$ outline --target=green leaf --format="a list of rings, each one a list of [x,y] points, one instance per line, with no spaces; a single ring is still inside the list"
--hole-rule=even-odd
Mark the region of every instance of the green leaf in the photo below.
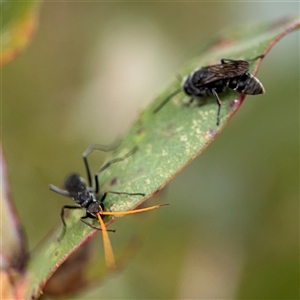
[[[38,6],[37,1],[1,1],[0,5],[1,23],[1,29],[0,33],[1,37],[1,44],[2,50],[1,55],[0,66],[10,61],[19,53],[24,49],[30,40],[34,33],[37,25],[38,15]]]
[[[224,92],[220,96],[222,103],[220,126],[216,126],[216,118],[217,106],[213,98],[209,98],[203,106],[191,108],[183,106],[182,102],[187,98],[183,93],[179,93],[156,114],[152,111],[169,95],[181,86],[175,78],[172,83],[143,111],[116,151],[113,152],[109,159],[123,156],[131,150],[137,144],[139,148],[136,153],[120,162],[113,164],[100,175],[101,191],[139,192],[146,193],[147,197],[108,195],[105,201],[105,210],[116,211],[123,211],[135,208],[162,188],[179,172],[198,155],[214,140],[243,102],[245,96],[233,91]],[[275,44],[284,36],[291,31],[299,27],[299,21],[295,19],[285,19],[278,22],[268,23],[226,31],[216,38],[196,57],[183,66],[179,72],[183,77],[200,66],[217,63],[221,58],[249,59],[262,54],[266,55]],[[30,278],[30,283],[27,296],[39,294],[47,280],[51,275],[65,259],[96,232],[78,220],[84,214],[84,210],[71,213],[67,220],[67,232],[61,243],[56,240],[60,230],[54,232],[33,254],[29,264]],[[256,74],[260,61],[253,61],[250,67],[250,72]],[[117,219],[107,218],[107,225]],[[172,208],[161,208],[165,210]]]

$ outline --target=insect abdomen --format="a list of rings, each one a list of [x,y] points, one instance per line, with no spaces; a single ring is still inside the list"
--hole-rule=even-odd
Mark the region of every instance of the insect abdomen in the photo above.
[[[259,80],[255,77],[248,73],[243,74],[243,75],[231,78],[228,79],[227,86],[229,88],[237,91],[244,94],[252,95],[263,94],[265,91],[263,86]]]

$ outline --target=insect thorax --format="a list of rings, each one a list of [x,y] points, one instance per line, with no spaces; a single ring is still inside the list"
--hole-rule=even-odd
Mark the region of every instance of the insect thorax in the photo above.
[[[91,192],[87,190],[85,190],[77,193],[76,197],[74,197],[74,201],[82,207],[84,208],[88,207],[91,203],[93,203],[97,201],[95,197],[94,193]]]

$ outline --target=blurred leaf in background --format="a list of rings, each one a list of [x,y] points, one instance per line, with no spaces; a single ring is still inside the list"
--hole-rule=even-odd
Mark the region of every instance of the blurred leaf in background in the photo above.
[[[0,6],[0,10],[1,20],[0,24],[1,30],[1,58],[0,65],[4,64],[10,61],[15,58],[17,54],[23,50],[30,40],[32,36],[36,29],[38,17],[39,9],[38,11],[39,6],[36,1],[20,2],[22,1],[1,1]]]
[[[28,50],[11,63],[3,67],[2,133],[16,206],[26,227],[31,248],[59,221],[60,206],[64,203],[48,191],[48,183],[59,185],[70,171],[83,172],[81,154],[90,143],[108,143],[125,133],[141,109],[174,77],[181,64],[191,58],[203,43],[225,27],[276,19],[299,12],[299,3],[251,2],[226,3],[89,3],[45,2],[41,11],[40,28]],[[136,217],[143,236],[143,246],[137,257],[123,273],[103,283],[99,288],[86,292],[81,298],[239,298],[298,298],[299,276],[298,270],[299,146],[299,36],[296,32],[289,35],[271,51],[259,72],[267,92],[259,101],[247,98],[243,106],[220,137],[203,154],[168,185],[164,202],[172,203],[168,214],[160,215],[148,226],[142,227],[141,216]],[[118,236],[135,234],[134,217],[119,220],[116,224],[118,238],[112,235],[112,244],[119,245]],[[92,161],[96,169],[102,164],[102,157],[96,155]]]

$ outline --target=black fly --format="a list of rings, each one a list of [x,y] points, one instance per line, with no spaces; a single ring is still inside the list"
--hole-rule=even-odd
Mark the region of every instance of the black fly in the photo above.
[[[103,203],[108,193],[110,194],[137,196],[145,196],[145,193],[133,193],[110,191],[103,192],[100,196],[100,189],[98,175],[112,164],[121,161],[130,156],[137,151],[138,147],[134,147],[132,150],[122,157],[113,159],[105,163],[94,175],[94,181],[95,185],[93,187],[92,177],[87,158],[88,154],[95,150],[110,151],[109,147],[100,145],[93,144],[82,154],[86,172],[87,172],[88,186],[87,186],[85,181],[79,174],[75,173],[68,176],[65,181],[62,189],[52,185],[50,185],[50,189],[55,192],[64,196],[72,198],[77,205],[64,205],[61,210],[61,218],[63,225],[63,229],[58,239],[60,241],[63,237],[66,231],[65,212],[66,209],[85,209],[86,213],[79,219],[84,223],[93,229],[102,230],[104,243],[106,262],[109,268],[115,268],[115,263],[112,250],[107,231],[115,231],[113,230],[107,230],[102,219],[102,215],[121,215],[137,213],[158,208],[163,205],[157,205],[145,208],[133,210],[117,212],[110,212],[104,211],[104,207]],[[100,227],[97,227],[84,220],[88,218],[93,219],[98,219]]]
[[[221,59],[221,63],[219,64],[199,68],[183,79],[182,88],[177,90],[167,97],[154,111],[156,114],[171,98],[182,90],[191,97],[188,103],[192,103],[194,99],[201,101],[203,97],[213,95],[218,105],[217,118],[216,124],[219,125],[220,118],[221,102],[218,93],[224,92],[226,88],[238,91],[240,93],[251,95],[263,94],[265,91],[263,86],[257,78],[249,73],[249,62],[265,57],[263,54],[252,59],[246,60]]]

